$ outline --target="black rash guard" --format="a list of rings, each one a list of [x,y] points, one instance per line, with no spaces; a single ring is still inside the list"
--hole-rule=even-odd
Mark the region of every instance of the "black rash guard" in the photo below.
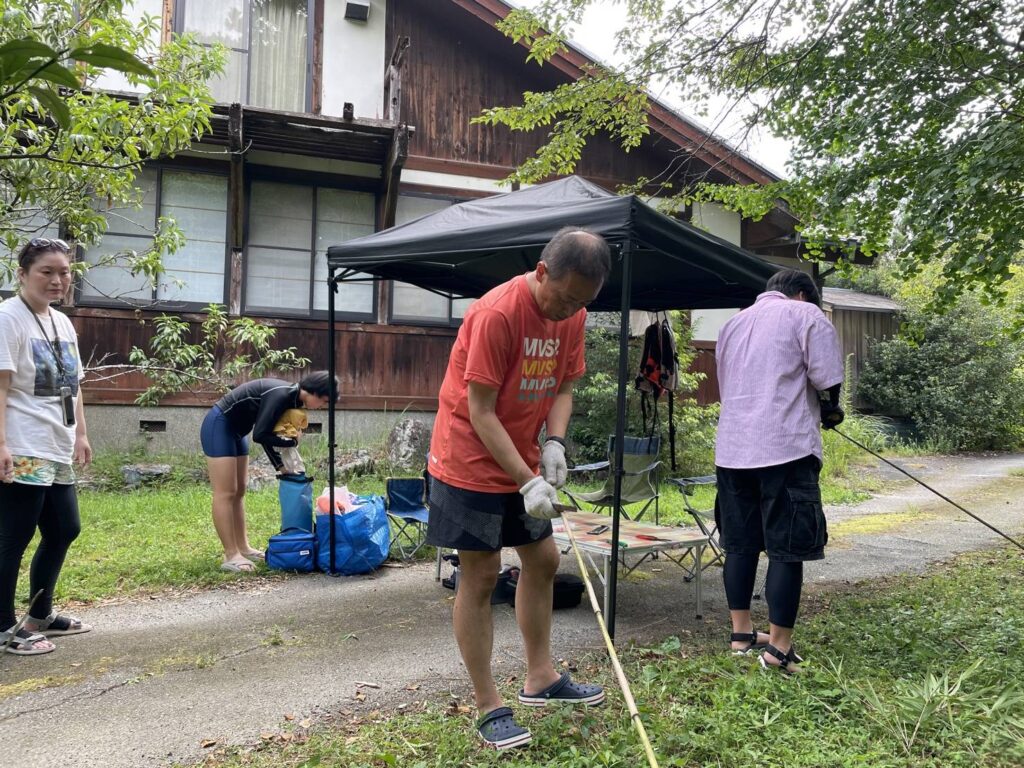
[[[216,403],[216,407],[223,413],[236,434],[243,436],[252,431],[252,439],[264,447],[273,465],[278,468],[281,464],[281,459],[274,447],[293,447],[297,444],[295,440],[274,435],[273,428],[287,409],[302,407],[299,401],[299,385],[273,378],[262,378],[240,385],[226,394]]]

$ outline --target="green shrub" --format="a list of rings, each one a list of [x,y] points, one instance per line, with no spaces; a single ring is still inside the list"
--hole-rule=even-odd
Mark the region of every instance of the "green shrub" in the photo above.
[[[998,310],[983,303],[978,297],[968,294],[941,316],[911,307],[906,314],[908,333],[873,345],[858,383],[859,396],[881,413],[911,420],[924,439],[935,447],[960,450],[1005,449],[1020,446],[1024,437],[1024,346],[1003,333],[1005,322]]]

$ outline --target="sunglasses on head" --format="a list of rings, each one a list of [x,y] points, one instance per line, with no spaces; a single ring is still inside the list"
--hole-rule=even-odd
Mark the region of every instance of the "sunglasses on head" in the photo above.
[[[29,246],[33,248],[57,248],[66,253],[70,252],[70,247],[68,243],[62,239],[52,238],[44,238],[34,238],[29,241]]]

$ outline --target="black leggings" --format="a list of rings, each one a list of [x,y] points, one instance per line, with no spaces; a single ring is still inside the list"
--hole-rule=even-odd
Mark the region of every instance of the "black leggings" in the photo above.
[[[79,534],[81,527],[75,486],[57,484],[45,486],[3,482],[0,486],[0,630],[6,630],[16,622],[15,603],[16,585],[22,558],[37,528],[42,538],[31,562],[29,597],[43,590],[30,612],[33,619],[46,619],[52,610],[53,593],[68,549]]]
[[[765,586],[765,598],[769,608],[769,623],[784,628],[794,628],[801,595],[803,575],[803,563],[770,561]],[[729,610],[749,610],[755,582],[759,554],[726,554],[723,574]]]

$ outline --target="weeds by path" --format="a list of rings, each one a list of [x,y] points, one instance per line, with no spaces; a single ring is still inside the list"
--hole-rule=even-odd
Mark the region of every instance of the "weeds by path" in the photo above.
[[[856,586],[847,595],[819,600],[799,629],[800,650],[808,659],[807,674],[793,680],[760,671],[754,659],[728,656],[721,638],[669,638],[657,648],[622,650],[623,661],[661,766],[745,766],[915,768],[1024,765],[1024,658],[1018,641],[1024,631],[1024,559],[1017,553],[1004,550],[964,556],[923,576],[900,577],[881,584]],[[580,677],[601,679],[611,692],[607,707],[585,711],[556,710],[543,714],[517,707],[518,716],[535,734],[531,749],[501,755],[481,749],[471,735],[472,710],[457,700],[432,698],[394,714],[376,713],[361,719],[338,715],[342,723],[308,730],[309,722],[267,737],[257,749],[211,755],[206,764],[220,768],[312,767],[317,766],[434,768],[517,765],[526,768],[632,768],[646,764],[605,661],[596,656],[581,663]],[[510,700],[521,681],[507,681],[504,692]]]

